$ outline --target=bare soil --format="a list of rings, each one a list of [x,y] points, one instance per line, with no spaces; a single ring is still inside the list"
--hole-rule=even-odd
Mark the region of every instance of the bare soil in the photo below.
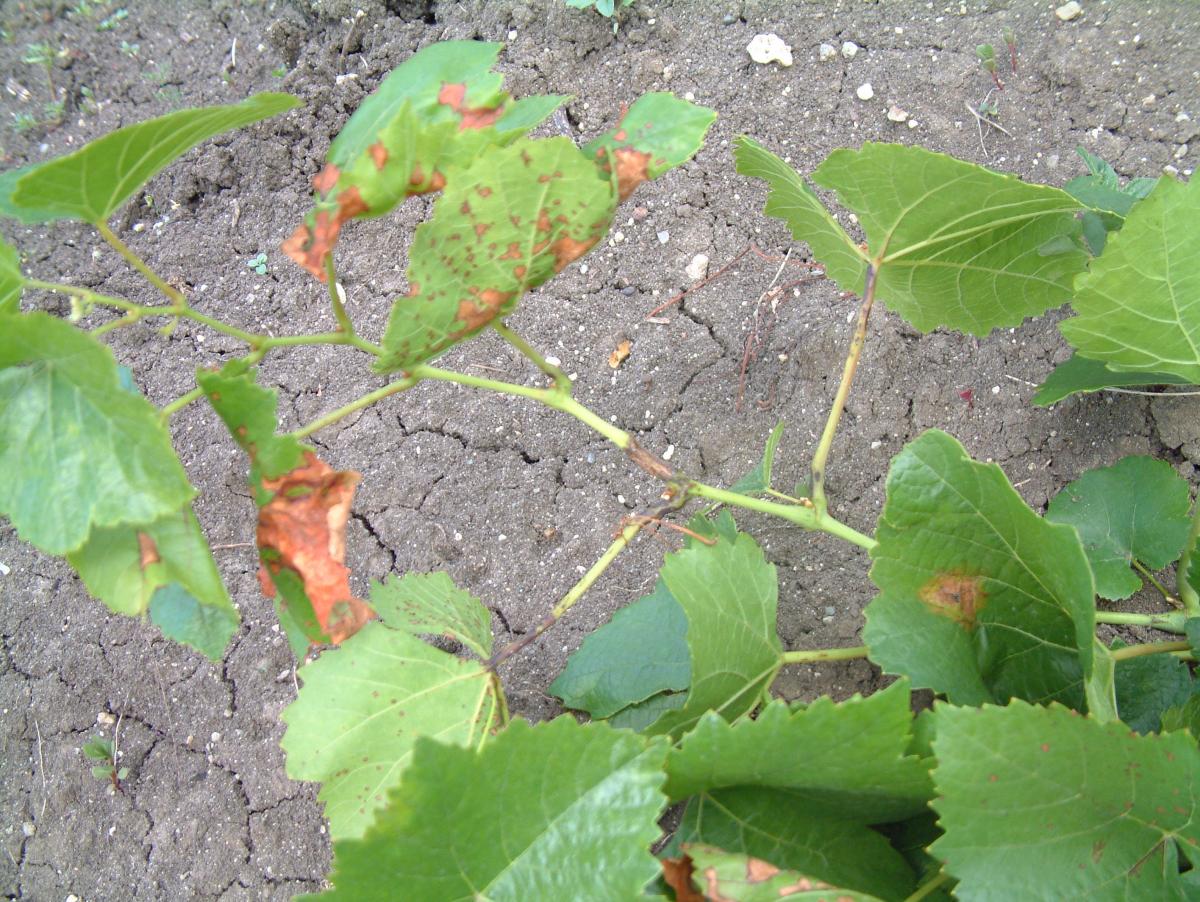
[[[1156,175],[1169,165],[1188,176],[1200,150],[1200,6],[1192,2],[1084,2],[1081,17],[1060,22],[1051,2],[883,3],[638,0],[614,35],[609,21],[553,1],[406,2],[399,0],[102,4],[10,1],[1,5],[0,154],[5,168],[58,155],[112,129],[186,105],[231,102],[261,90],[289,90],[304,101],[297,111],[206,144],[160,176],[115,222],[122,237],[205,311],[257,331],[332,329],[324,291],[277,250],[308,208],[310,181],[342,123],[389,70],[426,44],[454,37],[506,41],[500,64],[513,94],[569,93],[567,130],[580,140],[604,130],[639,93],[668,89],[717,109],[721,117],[695,161],[642,188],[621,214],[613,240],[528,299],[510,323],[577,377],[577,396],[688,473],[727,485],[752,468],[773,425],[787,421],[776,481],[786,489],[802,478],[837,382],[856,304],[821,280],[788,288],[773,305],[758,301],[769,285],[794,282],[806,249],[761,213],[765,189],[734,173],[731,140],[747,132],[808,173],[833,149],[872,140],[913,143],[1056,185],[1082,172],[1076,145],[1110,159],[1123,176]],[[244,621],[221,666],[161,639],[152,627],[107,613],[61,562],[37,553],[0,525],[0,710],[0,892],[17,899],[281,899],[320,888],[331,856],[314,787],[285,777],[279,714],[297,693],[290,654],[255,579],[254,508],[244,483],[246,463],[210,409],[195,403],[171,423],[181,458],[201,493],[196,508]],[[622,517],[655,500],[660,488],[576,422],[518,401],[425,384],[314,436],[331,465],[363,473],[348,540],[358,591],[390,572],[444,570],[490,605],[500,643],[528,632],[609,542]],[[1200,404],[1112,394],[1074,398],[1045,411],[1029,404],[1034,387],[1069,353],[1052,315],[981,340],[943,332],[923,336],[879,311],[836,446],[828,484],[838,516],[864,532],[874,528],[890,457],[928,426],[951,431],[977,458],[999,462],[1035,510],[1084,470],[1135,452],[1166,456],[1193,482],[1200,457]],[[780,633],[790,649],[856,644],[871,586],[864,552],[754,516],[739,516],[780,569]],[[504,679],[514,710],[536,720],[559,712],[545,689],[586,634],[651,587],[664,550],[678,541],[668,533],[628,550],[567,619],[507,666]],[[352,315],[369,337],[380,335],[391,300],[405,290],[406,242],[428,206],[414,199],[392,216],[348,227],[338,257]],[[193,386],[193,371],[242,352],[236,342],[184,324],[166,336],[143,324],[112,334],[113,348],[153,403],[165,403]],[[88,228],[67,224],[26,229],[5,221],[3,234],[23,252],[28,272],[149,301],[153,295]],[[280,389],[283,428],[294,428],[382,383],[356,351],[329,347],[266,360],[263,381]],[[788,698],[872,692],[882,681],[874,667],[863,661],[790,669],[775,688]],[[992,86],[976,62],[975,45],[992,42],[1002,58],[1005,26],[1018,36],[1019,67],[992,98],[1006,133],[981,128],[972,114]],[[536,378],[506,346],[485,337],[447,355],[453,366],[515,380]],[[130,768],[122,793],[93,778],[79,748],[90,736],[113,736],[119,720],[120,765]],[[651,322],[645,316],[692,282],[683,268],[702,252],[715,270],[752,242],[774,261],[751,254]],[[22,60],[38,41],[59,50],[48,80],[67,93],[64,121],[31,125],[51,96],[45,70]],[[792,68],[752,64],[744,48],[758,32],[775,32],[795,48]],[[858,54],[820,62],[818,45],[856,42]],[[627,337],[633,353],[614,371],[608,354]],[[885,116],[893,103],[910,113],[913,128]],[[270,261],[266,276],[245,266],[260,251]],[[63,301],[38,297],[38,306],[66,314]],[[875,98],[860,101],[855,89],[869,81]]]

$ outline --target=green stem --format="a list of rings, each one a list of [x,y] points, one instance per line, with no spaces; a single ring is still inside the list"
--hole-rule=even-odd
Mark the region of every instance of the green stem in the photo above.
[[[1200,617],[1200,595],[1189,579],[1189,569],[1200,545],[1200,499],[1198,499],[1194,512],[1189,536],[1176,568],[1176,586],[1179,598],[1188,617]]]
[[[501,337],[554,381],[559,390],[565,394],[570,394],[571,388],[571,381],[560,368],[550,363],[518,334],[509,328],[507,324],[495,319],[492,324],[494,329]]]
[[[638,520],[628,524],[595,563],[563,597],[547,616],[542,619],[534,629],[492,656],[486,666],[494,671],[502,663],[533,642],[558,622],[582,596],[586,593],[618,556],[630,543],[644,524]]]
[[[1184,623],[1188,617],[1187,613],[1182,611],[1163,614],[1147,614],[1106,611],[1097,611],[1094,618],[1097,623],[1146,627],[1181,635],[1185,633]]]
[[[943,885],[950,879],[950,875],[944,872],[941,872],[928,879],[923,883],[911,894],[903,902],[918,902]]]
[[[812,650],[801,650],[782,652],[781,661],[783,665],[815,663],[823,661],[832,661],[862,659],[868,656],[868,648],[865,646]]]
[[[812,500],[818,511],[824,513],[828,507],[824,486],[828,458],[840,418],[849,394],[865,340],[868,322],[874,299],[876,282],[874,265],[867,263],[863,297],[859,310],[858,321],[844,365],[842,378],[829,413],[825,427],[815,451],[811,467],[812,489]]]
[[[1132,566],[1136,570],[1159,591],[1166,601],[1177,607],[1180,606],[1180,601],[1168,591],[1162,583],[1138,560],[1132,558]]]
[[[118,252],[123,258],[149,281],[172,302],[172,306],[180,313],[187,308],[187,301],[182,293],[171,286],[156,273],[135,253],[112,232],[104,221],[99,221],[93,224],[99,231],[104,240]]]
[[[806,529],[823,531],[868,550],[872,549],[878,544],[875,540],[840,522],[828,514],[809,507],[784,504],[745,495],[699,483],[690,483],[687,487],[688,494],[695,497],[701,497],[733,506],[741,507],[772,515],[793,523]]]
[[[89,335],[93,337],[99,337],[117,329],[137,323],[141,318],[140,314],[131,311],[120,317],[103,324],[89,331]]]
[[[410,375],[367,394],[290,433],[294,438],[301,439],[333,424],[353,412],[366,408],[387,397],[410,389],[420,381],[420,377]]]
[[[497,702],[498,714],[501,728],[507,727],[510,721],[510,715],[506,698],[501,681],[497,672],[492,671],[490,677]]]
[[[1170,642],[1151,643],[1132,645],[1112,650],[1111,655],[1114,660],[1118,661],[1146,655],[1191,651],[1191,644],[1186,641],[1168,641]]]
[[[807,506],[807,503],[811,503],[810,499],[804,498],[797,498],[775,490],[768,488],[764,492],[771,496],[795,505],[802,505]]]
[[[204,396],[204,391],[200,387],[196,387],[173,401],[163,406],[160,410],[160,419],[165,421],[173,415],[193,402]]]
[[[325,267],[328,289],[332,310],[339,327],[339,332],[344,338],[343,343],[350,344],[375,356],[382,356],[383,352],[382,348],[367,341],[359,336],[345,308],[337,277],[332,253],[325,255]]]

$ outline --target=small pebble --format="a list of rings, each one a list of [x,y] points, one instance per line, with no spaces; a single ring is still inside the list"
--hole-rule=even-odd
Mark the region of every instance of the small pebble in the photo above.
[[[586,455],[586,462],[589,464],[594,464],[596,460],[596,457],[594,453],[589,451]]]
[[[1057,8],[1055,12],[1056,17],[1062,21],[1069,21],[1078,17],[1082,12],[1082,6],[1075,0],[1070,1]]]
[[[854,58],[860,49],[857,44],[852,41],[847,41],[842,44],[841,51],[842,56],[847,59],[851,59]]]
[[[710,260],[708,256],[704,254],[696,254],[685,269],[687,276],[694,281],[698,281],[706,277]]]
[[[1189,145],[1185,143],[1178,146],[1174,154],[1174,159],[1181,159],[1187,155],[1189,149]]]
[[[640,222],[646,219],[649,214],[649,209],[643,206],[634,207],[633,214],[633,218],[635,222]]]
[[[637,290],[632,285],[626,286],[621,289],[621,294],[627,297],[633,296]]]
[[[25,837],[31,837],[35,835],[36,831],[36,825],[31,822],[24,822],[22,825],[22,832]]]
[[[747,51],[754,62],[765,65],[777,61],[781,66],[788,67],[793,65],[792,47],[784,42],[777,34],[757,34],[746,47]]]
[[[675,451],[675,447],[673,444],[669,444],[667,448],[664,452],[662,456],[663,460],[668,461],[673,457]]]
[[[825,62],[834,59],[837,55],[837,50],[832,44],[822,43],[819,48],[818,54],[820,61]]]
[[[871,100],[874,96],[874,91],[872,85],[868,82],[859,86],[856,90],[856,94],[859,99],[865,101]]]
[[[657,237],[660,244],[665,244],[669,241],[670,237],[669,231],[663,230],[657,232]]]
[[[908,121],[909,116],[908,112],[896,105],[892,105],[887,112],[887,119],[893,122],[902,123]]]
[[[723,16],[722,21],[724,25],[729,25],[733,24],[737,21],[737,17],[730,13],[728,13]]]
[[[825,606],[824,611],[826,616],[834,616],[836,613],[836,608],[832,606]]]
[[[101,711],[98,714],[96,719],[98,724],[105,725],[111,725],[115,724],[116,720],[115,716],[110,713]]]

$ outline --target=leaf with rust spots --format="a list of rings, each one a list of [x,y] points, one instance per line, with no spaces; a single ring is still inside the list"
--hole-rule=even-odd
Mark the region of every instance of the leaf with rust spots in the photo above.
[[[931,688],[958,704],[1002,703],[1014,697],[1041,703],[1055,699],[1082,711],[1085,704],[1084,683],[1093,677],[1094,590],[1091,570],[1075,528],[1042,520],[1025,504],[996,465],[976,463],[950,435],[931,429],[905,447],[893,462],[887,481],[887,498],[877,530],[871,577],[881,592],[867,609],[864,639],[872,659],[887,672],[908,675],[917,687]]]
[[[620,341],[608,359],[608,365],[613,369],[618,369],[629,356],[631,351],[632,342],[628,339]]]
[[[382,371],[407,368],[425,361],[511,311],[525,292],[540,285],[600,240],[609,228],[616,203],[610,184],[566,137],[536,141],[522,138],[510,146],[492,150],[450,182],[435,205],[432,219],[418,227],[410,254],[409,283],[420,288],[394,303],[382,345],[387,354],[375,365]]]
[[[654,178],[691,158],[698,150],[716,115],[712,110],[679,99],[669,93],[659,92],[643,95],[629,108],[615,128],[591,141],[584,148],[584,153],[612,177],[621,200],[625,200],[640,183]]]
[[[311,608],[321,632],[336,644],[354,634],[374,615],[369,606],[352,595],[349,586],[349,570],[345,565],[345,529],[359,473],[347,471],[335,471],[310,452],[306,452],[301,466],[275,479],[263,479],[263,488],[272,494],[271,500],[260,508],[256,538],[263,570],[269,578],[272,589],[278,589],[288,602],[298,597],[295,585],[280,575],[288,572],[300,578],[300,589]],[[323,636],[309,636],[320,641]]]
[[[314,208],[283,246],[284,252],[321,281],[325,280],[325,258],[332,252],[345,222],[353,218],[381,216],[409,196],[441,190],[451,170],[467,166],[487,149],[508,144],[549,116],[566,98],[558,96],[536,97],[514,102],[502,88],[503,76],[490,71],[501,45],[467,41],[447,41],[427,47],[396,68],[354,114],[330,147],[327,164],[313,182],[316,196]]]
[[[698,892],[693,882],[694,867],[692,859],[686,854],[679,858],[666,858],[660,859],[663,880],[674,892],[675,902],[704,902],[705,897]]]

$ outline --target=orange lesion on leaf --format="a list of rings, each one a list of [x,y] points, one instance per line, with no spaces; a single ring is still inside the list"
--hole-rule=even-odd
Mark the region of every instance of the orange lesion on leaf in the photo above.
[[[983,577],[975,575],[969,575],[957,572],[950,572],[937,575],[922,586],[918,593],[920,600],[933,612],[957,622],[969,631],[976,625],[978,615],[987,604],[987,596],[983,589]]]
[[[524,255],[521,249],[519,242],[511,242],[508,247],[507,251],[497,259],[504,260],[518,260],[523,259]]]
[[[514,292],[505,292],[490,288],[481,290],[473,290],[472,292],[478,300],[465,299],[460,302],[456,319],[465,326],[450,337],[456,339],[483,327],[499,316],[504,304],[514,296]]]
[[[663,873],[663,879],[674,892],[677,902],[703,902],[704,897],[696,891],[692,881],[694,866],[693,860],[686,854],[678,859],[665,858],[660,861]]]
[[[460,131],[490,127],[499,119],[503,111],[502,106],[469,108],[465,105],[466,85],[459,83],[447,83],[442,85],[438,95],[438,103],[449,107],[462,117],[458,127]]]
[[[389,155],[387,150],[382,142],[376,142],[368,147],[368,151],[377,170],[383,170],[386,165]]]
[[[626,147],[614,151],[618,184],[619,198],[622,202],[627,199],[638,186],[649,178],[648,169],[651,158],[651,154]]]
[[[340,171],[337,166],[331,163],[327,163],[319,173],[314,177],[312,182],[315,190],[321,194],[326,194],[330,192],[336,184],[340,176]]]
[[[311,452],[306,452],[303,464],[275,479],[262,479],[262,487],[274,496],[259,511],[256,541],[263,561],[259,575],[265,594],[273,598],[275,588],[270,576],[286,568],[300,576],[318,622],[336,644],[357,632],[374,614],[370,607],[352,594],[349,585],[350,570],[345,566],[345,529],[359,473],[349,471],[334,471]]]
[[[562,236],[550,246],[555,259],[554,269],[556,273],[559,272],[571,263],[589,251],[597,242],[599,238],[592,238],[581,241],[576,240],[568,236]]]
[[[281,246],[284,253],[322,282],[328,280],[324,269],[325,257],[332,251],[343,223],[369,209],[355,186],[351,186],[337,195],[336,210],[332,213],[325,209],[317,210],[309,223],[302,223]]]
[[[141,570],[144,571],[150,566],[154,564],[159,563],[161,559],[155,542],[146,532],[138,532],[137,536],[139,547],[139,565]]]

